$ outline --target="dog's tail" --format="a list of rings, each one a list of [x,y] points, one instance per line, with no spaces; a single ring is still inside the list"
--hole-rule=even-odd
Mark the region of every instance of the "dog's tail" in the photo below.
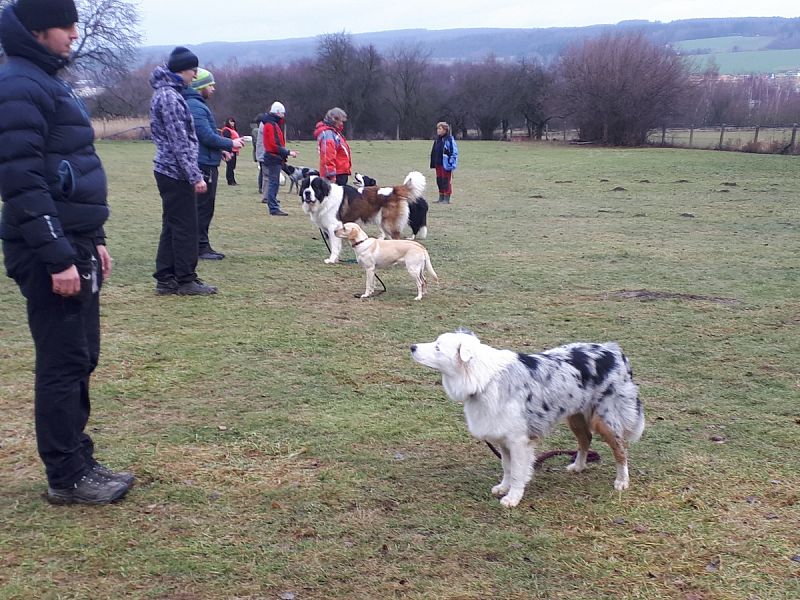
[[[435,283],[439,283],[439,279],[438,276],[434,270],[429,255],[426,250],[425,259],[425,270]]]
[[[425,177],[422,173],[415,171],[411,171],[406,177],[404,181],[404,185],[407,189],[409,193],[408,202],[413,203],[414,202],[423,195],[426,185],[426,181]]]

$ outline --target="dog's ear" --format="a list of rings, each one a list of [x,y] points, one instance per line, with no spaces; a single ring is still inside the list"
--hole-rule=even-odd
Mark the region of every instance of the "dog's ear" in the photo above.
[[[317,200],[321,202],[325,198],[330,194],[331,189],[330,184],[326,179],[319,177],[314,177],[311,182],[312,189],[314,190]]]
[[[458,350],[459,357],[462,363],[466,364],[475,357],[477,347],[480,343],[476,337],[462,337],[462,340]]]

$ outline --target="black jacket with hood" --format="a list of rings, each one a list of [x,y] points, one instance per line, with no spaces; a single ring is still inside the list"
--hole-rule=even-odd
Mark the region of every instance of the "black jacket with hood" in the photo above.
[[[0,16],[0,39],[7,57],[7,63],[0,68],[0,192],[3,202],[0,227],[7,267],[10,271],[10,254],[33,251],[51,273],[61,272],[75,263],[74,239],[90,239],[96,244],[105,244],[103,226],[109,214],[106,176],[93,144],[94,135],[89,116],[83,103],[57,74],[69,61],[50,52],[18,20],[10,4]]]

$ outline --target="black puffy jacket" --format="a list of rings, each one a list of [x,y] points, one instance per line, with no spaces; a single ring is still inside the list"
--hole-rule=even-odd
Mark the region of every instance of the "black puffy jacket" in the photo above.
[[[106,176],[93,144],[94,136],[90,120],[83,103],[57,73],[68,61],[47,51],[19,21],[11,5],[0,15],[0,40],[7,56],[7,63],[0,68],[0,194],[3,200],[0,234],[6,253],[23,248],[34,251],[52,274],[62,271],[74,263],[75,252],[70,238],[92,238],[97,243],[104,243],[103,225],[108,217]]]

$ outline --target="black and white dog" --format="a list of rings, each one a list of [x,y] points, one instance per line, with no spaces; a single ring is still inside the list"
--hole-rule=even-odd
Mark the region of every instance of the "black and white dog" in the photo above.
[[[427,215],[429,208],[428,204],[424,197],[419,197],[415,203],[409,205],[409,216],[408,223],[412,231],[412,235],[410,239],[427,239]],[[377,187],[376,180],[366,175],[356,172],[353,176],[353,185],[360,193],[367,187]]]
[[[304,178],[313,175],[319,175],[319,171],[315,169],[307,167],[289,165],[284,163],[282,167],[283,172],[288,176],[290,184],[289,183],[288,193],[291,193],[293,188],[299,192],[300,184]]]
[[[639,439],[645,427],[643,408],[628,360],[616,343],[573,343],[535,354],[521,354],[484,345],[470,330],[441,334],[434,342],[411,345],[411,355],[415,361],[441,372],[444,390],[451,400],[463,403],[467,427],[472,435],[497,447],[502,457],[503,479],[491,489],[505,507],[516,507],[533,475],[535,445],[559,422],[566,420],[579,444],[575,460],[567,469],[575,473],[585,470],[592,433],[599,434],[611,448],[616,462],[615,489],[620,491],[629,488],[627,445]]]

